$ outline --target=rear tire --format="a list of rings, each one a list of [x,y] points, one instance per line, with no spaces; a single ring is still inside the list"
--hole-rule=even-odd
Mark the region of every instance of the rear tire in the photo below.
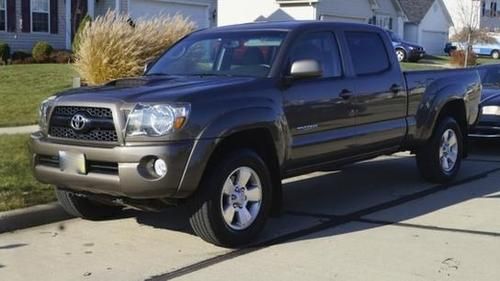
[[[460,168],[464,150],[463,134],[459,125],[456,120],[450,117],[444,117],[437,125],[435,130],[431,138],[428,142],[417,150],[416,158],[418,167],[422,177],[429,181],[439,183],[444,183],[449,182],[455,178]]]
[[[65,211],[71,215],[85,219],[92,220],[101,220],[108,219],[114,217],[119,214],[123,207],[107,205],[95,201],[83,196],[78,195],[72,192],[56,188],[56,195],[59,202]]]
[[[272,201],[272,187],[270,174],[267,166],[260,156],[253,151],[245,149],[230,152],[219,158],[213,166],[209,167],[197,191],[188,203],[191,215],[190,223],[195,233],[204,240],[215,245],[226,247],[236,247],[250,243],[262,230],[269,215]]]

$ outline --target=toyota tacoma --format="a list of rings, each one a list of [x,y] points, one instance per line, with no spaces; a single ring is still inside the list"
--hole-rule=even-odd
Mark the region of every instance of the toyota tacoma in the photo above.
[[[262,229],[269,215],[279,213],[282,194],[282,179],[315,171],[337,169],[346,164],[407,150],[415,153],[419,170],[425,179],[439,183],[451,181],[459,171],[462,158],[466,156],[466,140],[469,127],[476,123],[482,86],[478,72],[474,69],[433,71],[402,72],[388,35],[383,29],[371,25],[308,21],[243,24],[197,31],[183,38],[147,67],[143,76],[116,80],[101,86],[76,88],[49,98],[40,105],[40,130],[30,136],[34,175],[39,181],[55,185],[59,201],[69,214],[89,219],[104,219],[116,214],[125,206],[154,211],[170,205],[185,205],[190,212],[190,223],[195,233],[208,242],[227,247],[236,247],[251,242]]]

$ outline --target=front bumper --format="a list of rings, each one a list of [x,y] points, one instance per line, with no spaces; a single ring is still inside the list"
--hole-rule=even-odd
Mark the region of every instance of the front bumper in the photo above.
[[[31,135],[30,146],[33,157],[32,166],[35,177],[43,183],[52,184],[72,190],[137,199],[175,198],[178,193],[188,160],[194,145],[194,141],[177,142],[131,146],[116,146],[108,148],[54,143],[44,138],[42,133],[38,132]],[[59,166],[59,151],[73,152],[83,154],[87,168],[85,174],[63,171]],[[166,161],[168,169],[167,174],[159,179],[148,176],[143,168],[151,157],[161,158]]]
[[[415,49],[411,51],[410,51],[408,55],[408,60],[418,60],[422,59],[425,55],[426,54],[424,50],[421,50]]]
[[[478,124],[469,131],[469,137],[476,138],[500,138],[500,116],[490,115],[481,115]]]

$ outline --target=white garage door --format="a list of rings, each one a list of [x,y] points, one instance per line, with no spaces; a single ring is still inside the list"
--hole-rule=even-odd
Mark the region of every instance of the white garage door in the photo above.
[[[424,31],[422,33],[422,38],[421,42],[427,53],[434,55],[444,54],[443,50],[448,40],[448,35],[446,32]]]
[[[180,14],[189,18],[196,23],[198,28],[205,28],[210,26],[209,17],[209,10],[208,6],[192,4],[184,4],[177,2],[173,2],[157,0],[130,0],[129,12],[130,16],[134,19],[149,17],[153,17],[160,14],[163,14],[172,16],[176,14]]]
[[[351,17],[347,16],[329,15],[321,15],[320,19],[326,21],[344,22],[353,23],[366,23],[366,20],[363,18]]]

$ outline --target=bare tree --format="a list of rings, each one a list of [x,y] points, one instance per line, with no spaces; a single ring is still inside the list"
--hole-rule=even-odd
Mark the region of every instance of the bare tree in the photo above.
[[[472,50],[472,45],[480,43],[495,43],[498,41],[485,30],[480,28],[481,6],[481,0],[457,0],[458,18],[461,29],[452,36],[452,40],[462,43],[465,43],[466,47],[465,52],[465,58],[464,67],[468,67],[468,58]]]

